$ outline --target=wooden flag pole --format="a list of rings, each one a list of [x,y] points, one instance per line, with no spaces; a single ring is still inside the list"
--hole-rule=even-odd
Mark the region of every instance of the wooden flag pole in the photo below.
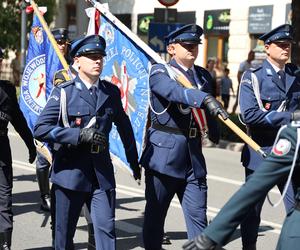
[[[62,65],[65,70],[68,70],[69,66],[66,61],[65,57],[64,56],[59,49],[56,41],[47,24],[44,18],[41,14],[39,10],[37,5],[34,0],[30,0],[30,3],[33,8],[34,12],[37,16],[42,26],[46,33],[48,38],[56,53]],[[66,80],[71,80],[70,76],[67,76],[70,78]]]
[[[218,115],[218,118],[226,125],[237,135],[247,144],[260,154],[265,158],[267,156],[266,154],[257,143],[253,140],[243,131],[234,123],[228,118],[226,119],[222,119],[224,118],[220,115]],[[193,88],[192,84],[186,79],[184,77],[178,76],[177,79],[184,87],[189,88]]]

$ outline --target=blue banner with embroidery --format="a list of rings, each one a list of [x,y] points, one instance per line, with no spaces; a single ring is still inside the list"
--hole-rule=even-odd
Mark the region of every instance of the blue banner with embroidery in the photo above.
[[[150,67],[151,65],[150,60],[146,53],[142,50],[114,24],[108,20],[105,16],[101,14],[99,34],[106,39],[106,51],[107,55],[104,59],[104,69],[100,77],[118,86],[121,93],[123,107],[130,119],[134,133],[139,156],[141,156],[145,130],[147,122],[148,104],[148,80]],[[116,128],[114,126],[110,134],[110,150],[111,154],[119,159],[129,168],[126,159],[124,148]],[[93,13],[90,17],[90,22],[94,22],[94,16]],[[91,34],[91,30],[87,33]]]
[[[31,130],[32,130],[36,122],[37,118],[45,106],[47,98],[52,90],[52,80],[56,71],[62,68],[62,66],[43,28],[39,20],[36,15],[34,15],[30,35],[27,55],[26,60],[26,65],[23,73],[19,103],[23,113]]]

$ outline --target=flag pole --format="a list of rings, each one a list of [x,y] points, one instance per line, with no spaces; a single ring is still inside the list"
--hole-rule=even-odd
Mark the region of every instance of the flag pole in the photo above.
[[[47,36],[57,55],[63,67],[67,72],[69,67],[69,66],[67,63],[65,58],[59,49],[57,43],[46,22],[44,18],[41,14],[38,8],[38,6],[35,2],[34,0],[30,0],[30,3],[33,8],[34,12],[37,16],[42,26],[45,31]],[[69,79],[66,80],[71,80],[70,76],[68,74]]]
[[[154,51],[150,47],[140,40],[140,38],[135,34],[120,21],[108,10],[103,5],[98,2],[94,0],[87,0],[96,8],[111,22],[116,26],[143,50],[149,56],[156,62],[164,65],[173,78],[174,78],[182,85],[187,88],[193,88],[191,83],[175,73],[169,65]],[[247,144],[263,157],[267,156],[266,154],[257,143],[253,140],[243,131],[235,124],[229,118],[225,119],[220,115],[218,115],[218,118],[234,132],[238,136]]]
[[[264,158],[267,156],[266,154],[257,143],[253,140],[243,131],[234,123],[228,118],[227,119],[223,119],[223,118],[219,113],[218,117],[221,121],[231,129],[247,144],[251,147]],[[189,88],[193,88],[192,84],[186,79],[183,79],[185,78],[181,76],[177,76],[178,80],[184,87]]]

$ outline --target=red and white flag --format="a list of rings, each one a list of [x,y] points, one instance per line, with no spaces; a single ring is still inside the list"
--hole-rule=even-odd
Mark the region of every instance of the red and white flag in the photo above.
[[[204,109],[196,108],[191,108],[193,116],[199,128],[201,133],[203,136],[207,134],[208,130],[208,126],[206,116]],[[176,73],[176,74],[181,76],[185,78],[186,81],[189,81],[177,68],[173,67],[172,68]]]

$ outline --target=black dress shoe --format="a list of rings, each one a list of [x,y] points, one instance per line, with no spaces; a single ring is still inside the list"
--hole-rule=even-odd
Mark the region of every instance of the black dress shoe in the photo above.
[[[244,245],[242,249],[245,250],[256,250],[256,243],[253,244],[245,246]]]
[[[12,231],[9,231],[5,232],[1,232],[0,235],[0,249],[3,250],[11,250],[10,245],[11,247],[11,239]]]
[[[50,200],[50,195],[46,194],[46,195],[41,196],[41,207],[40,205],[41,210],[48,212],[50,212],[51,201]]]
[[[86,225],[88,226],[88,250],[96,250],[96,247],[94,233],[93,224],[88,223],[90,224]]]
[[[171,245],[172,244],[170,240],[170,237],[165,234],[164,233],[163,238],[162,244],[165,245]]]
[[[1,247],[0,249],[3,250],[10,250],[10,248],[7,243],[4,243]]]
[[[208,237],[203,234],[202,234],[191,240],[189,241],[184,244],[183,247],[184,250],[213,250],[216,248],[217,244]]]

